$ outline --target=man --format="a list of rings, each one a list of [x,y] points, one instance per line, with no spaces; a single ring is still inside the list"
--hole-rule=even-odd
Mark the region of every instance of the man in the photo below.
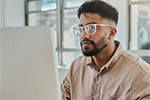
[[[81,5],[78,10],[78,17],[80,21],[80,24],[74,28],[74,34],[80,37],[81,48],[84,55],[80,57],[73,61],[69,71],[61,86],[62,94],[62,99],[65,100],[150,100],[150,66],[138,56],[124,50],[121,45],[118,41],[114,41],[114,37],[117,31],[116,27],[118,20],[118,13],[116,9],[112,6],[102,1],[98,0],[94,0],[92,1],[88,1]]]

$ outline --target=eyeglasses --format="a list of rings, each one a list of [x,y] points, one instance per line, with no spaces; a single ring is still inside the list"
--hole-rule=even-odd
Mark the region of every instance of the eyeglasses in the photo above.
[[[83,32],[84,28],[85,30],[88,35],[92,35],[95,34],[97,27],[97,26],[106,27],[104,26],[109,27],[114,27],[112,25],[100,24],[89,24],[83,27],[84,26],[76,26],[73,28],[73,32],[75,36],[81,36]]]

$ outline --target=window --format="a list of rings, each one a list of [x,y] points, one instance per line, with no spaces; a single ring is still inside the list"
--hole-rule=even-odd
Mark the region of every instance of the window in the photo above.
[[[129,3],[129,9],[130,15],[129,19],[130,21],[129,25],[130,26],[129,30],[130,28],[129,42],[130,44],[129,43],[129,48],[131,51],[136,53],[141,56],[141,58],[148,62],[149,64],[150,62],[150,27],[149,29],[150,25],[150,0],[130,0]]]
[[[83,0],[62,0],[62,7],[61,9],[62,11],[60,15],[62,16],[60,16],[61,18],[61,23],[60,21],[62,28],[61,26],[62,32],[61,32],[62,34],[61,35],[60,42],[62,42],[58,47],[57,49],[59,53],[58,55],[60,59],[59,62],[60,65],[68,65],[66,66],[70,65],[70,64],[73,60],[81,55],[80,47],[79,42],[79,38],[75,37],[73,33],[73,27],[78,24],[77,11],[78,7],[85,1]]]
[[[54,0],[26,0],[26,25],[29,26],[47,25],[49,25],[51,29],[51,32],[52,30],[54,35],[55,41],[55,47],[57,43],[56,37],[57,38],[56,22],[56,1]]]
[[[79,38],[74,36],[73,33],[73,26],[77,25],[78,24],[77,11],[78,7],[85,1],[83,0],[26,0],[26,25],[29,26],[45,25],[49,25],[53,34],[54,34],[56,50],[57,50],[58,64],[62,66],[68,66],[73,60],[81,55],[80,47],[79,42]]]

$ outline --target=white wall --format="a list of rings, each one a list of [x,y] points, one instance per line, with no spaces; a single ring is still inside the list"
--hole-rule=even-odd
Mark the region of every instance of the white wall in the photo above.
[[[3,14],[4,10],[3,12],[4,8],[4,0],[0,0],[0,27],[4,26],[3,25],[3,18],[4,20],[3,16],[5,16]]]
[[[0,13],[0,27],[17,27],[24,26],[25,22],[24,19],[25,21],[24,12],[24,0],[0,0],[0,8],[1,6]]]
[[[128,30],[128,26],[127,28],[128,24],[128,8],[127,1],[129,0],[109,0],[109,3],[116,7],[117,9],[118,7],[119,14],[119,18],[117,28],[117,33],[115,37],[115,39],[119,40],[123,46],[125,50],[126,48],[127,50],[127,42]]]

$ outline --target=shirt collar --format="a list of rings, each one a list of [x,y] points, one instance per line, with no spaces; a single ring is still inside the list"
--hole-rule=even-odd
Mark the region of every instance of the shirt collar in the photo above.
[[[115,41],[115,43],[117,47],[117,48],[114,54],[108,62],[102,67],[100,71],[99,72],[96,66],[92,57],[87,57],[87,66],[89,66],[89,67],[97,72],[102,73],[110,70],[115,64],[118,60],[122,54],[124,50],[121,45],[119,41]]]

